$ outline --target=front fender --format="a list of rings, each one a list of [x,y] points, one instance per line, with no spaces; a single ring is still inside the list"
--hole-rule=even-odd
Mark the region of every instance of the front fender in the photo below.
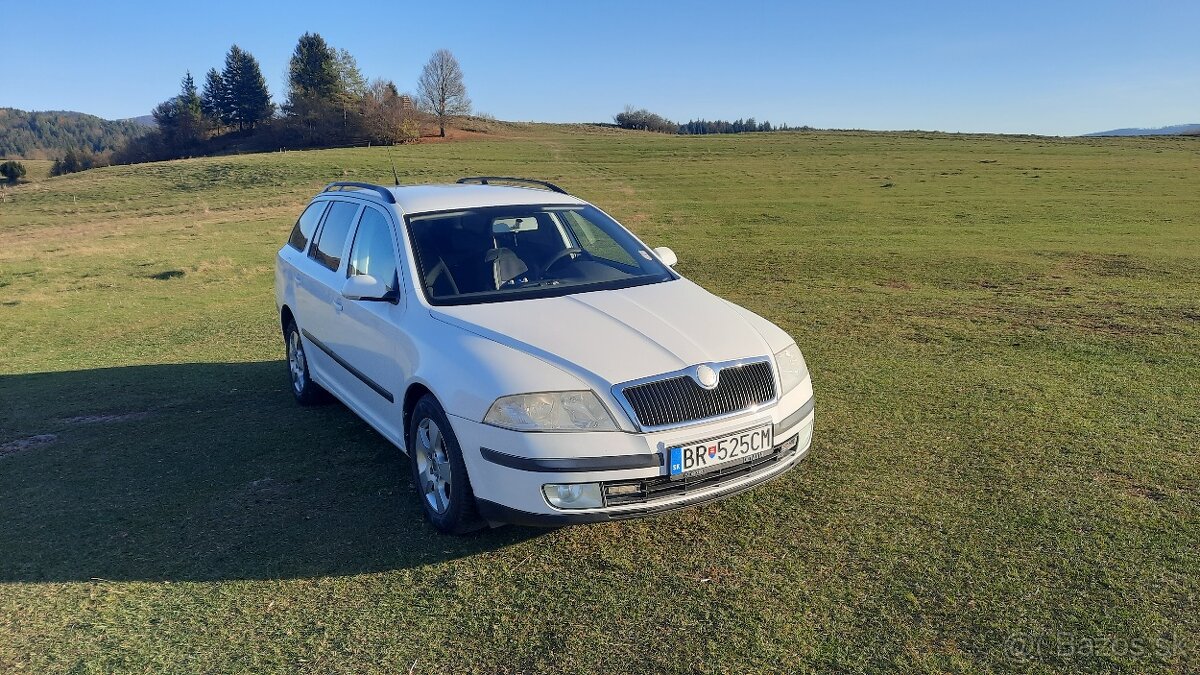
[[[432,319],[426,326],[428,330],[416,351],[423,356],[414,369],[413,379],[433,392],[447,413],[481,423],[493,401],[502,396],[521,393],[575,390],[591,390],[590,386],[578,378],[542,360],[454,326]]]

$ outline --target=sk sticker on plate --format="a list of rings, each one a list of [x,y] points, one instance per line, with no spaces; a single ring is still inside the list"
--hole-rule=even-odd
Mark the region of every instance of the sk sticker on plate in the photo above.
[[[671,447],[669,451],[670,466],[669,473],[671,475],[677,475],[682,473],[682,447]]]

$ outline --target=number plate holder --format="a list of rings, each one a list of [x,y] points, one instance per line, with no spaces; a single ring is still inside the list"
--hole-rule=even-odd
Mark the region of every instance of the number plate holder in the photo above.
[[[766,424],[752,428],[703,440],[685,443],[668,448],[668,475],[672,480],[681,479],[757,460],[773,452],[773,424]]]

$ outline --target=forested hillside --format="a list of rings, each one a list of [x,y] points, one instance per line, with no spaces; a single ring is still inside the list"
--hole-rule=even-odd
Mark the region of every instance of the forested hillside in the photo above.
[[[122,146],[130,139],[146,133],[150,127],[131,120],[112,121],[81,113],[64,111],[50,111],[32,112],[9,108],[0,108],[0,157],[49,158],[60,156],[69,149],[84,150],[99,154],[109,152]]]

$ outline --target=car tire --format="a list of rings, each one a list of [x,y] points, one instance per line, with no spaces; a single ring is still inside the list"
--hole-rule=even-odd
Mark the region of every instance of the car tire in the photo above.
[[[310,375],[303,341],[299,330],[294,320],[290,320],[284,332],[291,386],[291,390],[297,403],[303,406],[309,406],[321,404],[328,401],[328,395],[323,388],[312,380]]]
[[[443,409],[432,395],[427,394],[418,401],[410,417],[407,444],[413,484],[427,519],[439,531],[446,534],[464,534],[481,528],[485,525],[478,514],[474,495],[458,441]]]

